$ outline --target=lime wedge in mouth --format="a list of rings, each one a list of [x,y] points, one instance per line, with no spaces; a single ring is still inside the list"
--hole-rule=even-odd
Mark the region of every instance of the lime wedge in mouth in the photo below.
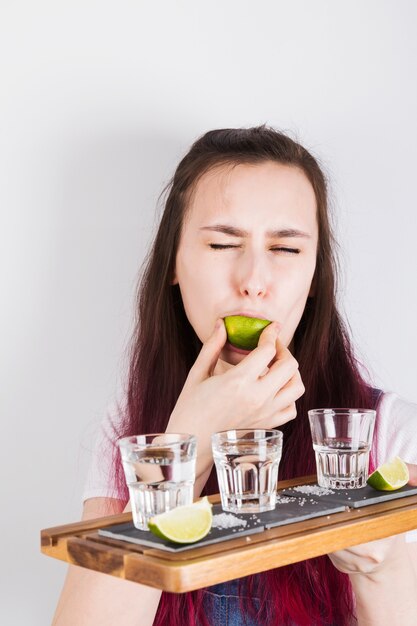
[[[238,316],[228,316],[224,318],[224,321],[227,333],[228,341],[234,346],[240,349],[247,350],[252,350],[256,348],[258,344],[259,338],[264,328],[269,325],[271,321],[263,319],[236,315]]]
[[[395,457],[393,460],[378,467],[368,478],[367,483],[372,487],[378,490],[385,491],[393,491],[407,485],[409,478],[409,473],[407,465],[399,457]]]
[[[164,513],[155,516],[148,520],[148,526],[152,533],[158,537],[180,544],[194,543],[205,537],[210,531],[212,524],[212,506],[206,496],[199,501],[187,506],[181,506]]]

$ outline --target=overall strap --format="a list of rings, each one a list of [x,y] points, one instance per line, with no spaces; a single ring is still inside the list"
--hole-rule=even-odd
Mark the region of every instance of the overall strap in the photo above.
[[[371,393],[371,398],[372,408],[376,410],[378,409],[379,403],[381,399],[384,392],[380,389],[376,388],[372,388]]]

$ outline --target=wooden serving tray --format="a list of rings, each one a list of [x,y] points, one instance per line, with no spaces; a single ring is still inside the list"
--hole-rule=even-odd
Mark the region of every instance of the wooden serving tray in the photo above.
[[[235,538],[219,543],[198,547],[182,552],[174,553],[100,536],[97,529],[132,521],[131,513],[127,513],[41,530],[41,551],[48,556],[76,565],[171,592],[186,592],[311,558],[362,543],[417,529],[417,495],[411,495],[403,498],[366,506],[269,529],[259,533]],[[311,483],[316,480],[316,475],[279,482],[280,489]],[[218,503],[220,499],[218,495],[210,497],[211,502]]]

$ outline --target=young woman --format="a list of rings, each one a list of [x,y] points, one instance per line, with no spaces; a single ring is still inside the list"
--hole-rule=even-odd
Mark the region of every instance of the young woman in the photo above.
[[[196,495],[218,492],[210,447],[210,434],[231,428],[279,427],[285,436],[279,477],[287,478],[316,472],[307,415],[309,408],[341,406],[377,407],[377,422],[371,460],[373,468],[397,454],[406,461],[417,464],[417,408],[394,395],[373,389],[361,376],[335,300],[335,266],[332,235],[328,212],[325,178],[316,160],[299,144],[272,129],[263,127],[212,131],[198,139],[180,163],[171,183],[162,220],[142,279],[138,301],[138,321],[133,343],[126,401],[116,421],[106,425],[97,448],[85,495],[84,519],[121,511],[128,507],[128,497],[115,440],[129,434],[164,431],[196,433],[198,440]],[[417,613],[416,588],[417,543],[406,543],[406,536],[396,536],[188,594],[170,594],[75,567],[71,569],[55,616],[55,625],[168,625],[207,624],[223,626],[240,624],[345,625],[359,620],[359,624],[414,624]],[[263,332],[257,348],[250,353],[235,349],[227,340],[223,317],[234,314],[261,317],[274,321]]]

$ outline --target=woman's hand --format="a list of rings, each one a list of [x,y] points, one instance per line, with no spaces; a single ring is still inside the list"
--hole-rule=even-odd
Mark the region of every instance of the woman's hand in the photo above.
[[[210,434],[219,431],[238,428],[275,428],[296,417],[295,401],[305,392],[298,368],[298,364],[290,352],[278,339],[279,327],[273,323],[267,326],[262,333],[257,347],[237,365],[231,367],[225,373],[214,375],[214,371],[227,337],[223,321],[219,319],[211,336],[203,346],[197,359],[191,370],[168,423],[167,432],[188,432],[196,435],[198,439],[199,465],[197,473],[208,469],[212,463]]]
[[[406,543],[404,535],[397,535],[392,537],[378,540],[329,554],[330,559],[339,570],[348,574],[351,582],[356,601],[357,623],[361,626],[415,626],[417,611],[417,597],[415,592],[417,587],[417,543]]]
[[[334,552],[328,555],[334,566],[340,571],[351,575],[362,574],[368,575],[373,574],[388,566],[391,557],[395,557],[395,549],[399,542],[404,540],[400,534],[392,537],[385,538],[351,547],[346,549]]]
[[[417,465],[415,464],[406,463],[407,466],[409,471],[409,479],[408,484],[412,486],[417,486]],[[416,444],[417,446],[417,441]]]
[[[417,613],[417,597],[415,591],[417,587],[417,543],[405,543],[405,535],[396,535],[335,552],[328,555],[337,569],[349,575],[356,599],[358,623],[362,626],[414,626]],[[410,476],[409,485],[417,485],[417,465],[407,463]]]
[[[398,546],[403,544],[404,539],[402,534],[358,545],[344,550],[337,551],[328,555],[335,567],[340,571],[349,574],[363,574],[370,575],[390,566],[391,559],[395,559]],[[409,474],[409,478],[408,485],[417,486],[417,465],[407,463]]]

